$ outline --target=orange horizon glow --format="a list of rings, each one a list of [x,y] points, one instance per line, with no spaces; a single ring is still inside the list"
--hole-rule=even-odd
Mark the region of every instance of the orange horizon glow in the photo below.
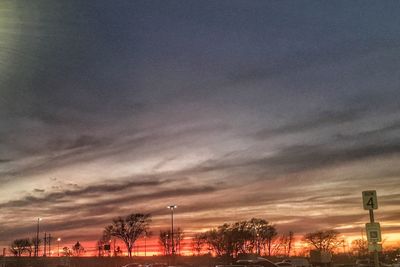
[[[158,243],[158,237],[151,237],[146,239],[146,252],[145,249],[145,242],[143,238],[138,240],[135,244],[132,254],[134,256],[143,257],[164,256],[162,247]],[[297,235],[294,239],[291,255],[292,256],[306,255],[312,247],[302,240],[302,235]],[[336,253],[352,253],[353,249],[351,244],[353,240],[362,239],[361,235],[339,235],[338,239],[344,241],[342,246],[337,247],[335,250]],[[399,233],[387,233],[383,235],[384,242],[382,243],[384,249],[392,249],[399,245],[400,237]],[[98,256],[98,250],[96,246],[97,241],[79,241],[85,249],[85,253],[80,256],[87,257]],[[182,241],[181,248],[177,253],[177,255],[186,256],[190,256],[198,254],[191,247],[191,238],[187,238]],[[115,247],[119,246],[122,251],[121,256],[128,256],[125,245],[121,240],[115,239]],[[111,247],[110,253],[105,253],[104,257],[113,256],[114,246],[114,239],[112,239],[110,243]],[[60,243],[60,256],[63,254],[62,248],[66,246],[70,248],[76,243],[73,242],[64,244]],[[205,245],[202,250],[201,255],[207,254],[210,252]],[[51,257],[57,257],[57,251],[53,247]],[[364,234],[364,239],[366,238]]]

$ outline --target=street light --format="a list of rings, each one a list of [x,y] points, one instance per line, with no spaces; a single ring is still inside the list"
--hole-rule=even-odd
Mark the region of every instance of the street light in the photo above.
[[[59,244],[61,240],[61,238],[57,238],[58,250],[58,256],[59,258],[60,254]]]
[[[175,253],[174,240],[174,234],[173,217],[174,209],[178,208],[177,207],[176,205],[170,205],[166,207],[171,210],[171,239],[172,251],[172,255],[173,257]]]
[[[34,256],[38,257],[39,253],[39,222],[43,219],[39,217],[38,219],[37,217],[37,231],[35,249],[35,253],[36,255]]]

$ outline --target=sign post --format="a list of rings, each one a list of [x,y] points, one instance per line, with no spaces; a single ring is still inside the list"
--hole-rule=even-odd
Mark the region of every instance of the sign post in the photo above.
[[[366,223],[366,229],[368,242],[368,246],[369,252],[374,252],[374,267],[379,267],[379,260],[378,251],[382,251],[382,245],[377,242],[382,242],[380,224],[375,222],[373,209],[378,209],[378,204],[376,190],[372,190],[370,191],[363,191],[362,193],[364,210],[368,210],[370,217],[370,223]]]

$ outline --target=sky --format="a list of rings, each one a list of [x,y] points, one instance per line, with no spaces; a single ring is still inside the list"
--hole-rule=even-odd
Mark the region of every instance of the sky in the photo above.
[[[170,214],[167,205],[176,204],[174,222],[189,235],[223,224],[258,217],[275,224],[280,234],[292,230],[298,235],[321,229],[335,229],[348,237],[359,238],[369,216],[362,206],[361,191],[377,189],[379,209],[375,211],[376,220],[381,223],[385,242],[400,243],[400,33],[400,3],[396,1],[156,1],[53,1],[3,0],[0,5],[0,246],[6,247],[14,238],[35,236],[37,218],[41,216],[41,231],[62,237],[65,242],[98,240],[105,226],[116,217],[138,212],[152,214],[152,228],[155,233],[170,226]]]

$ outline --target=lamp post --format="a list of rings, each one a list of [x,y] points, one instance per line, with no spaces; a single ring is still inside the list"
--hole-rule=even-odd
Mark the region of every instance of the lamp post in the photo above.
[[[61,238],[57,238],[57,245],[58,256],[59,258],[60,254],[59,244],[61,240]]]
[[[256,249],[257,255],[260,255],[260,248],[259,237],[259,233],[257,233],[256,236],[257,236],[256,245],[257,246]]]
[[[43,219],[39,217],[38,219],[37,217],[37,230],[35,249],[35,256],[38,257],[39,253],[39,227],[40,221]]]
[[[171,252],[173,257],[175,254],[174,237],[174,230],[173,219],[174,209],[178,208],[177,207],[176,205],[170,205],[166,207],[171,210],[171,238],[172,252]]]

